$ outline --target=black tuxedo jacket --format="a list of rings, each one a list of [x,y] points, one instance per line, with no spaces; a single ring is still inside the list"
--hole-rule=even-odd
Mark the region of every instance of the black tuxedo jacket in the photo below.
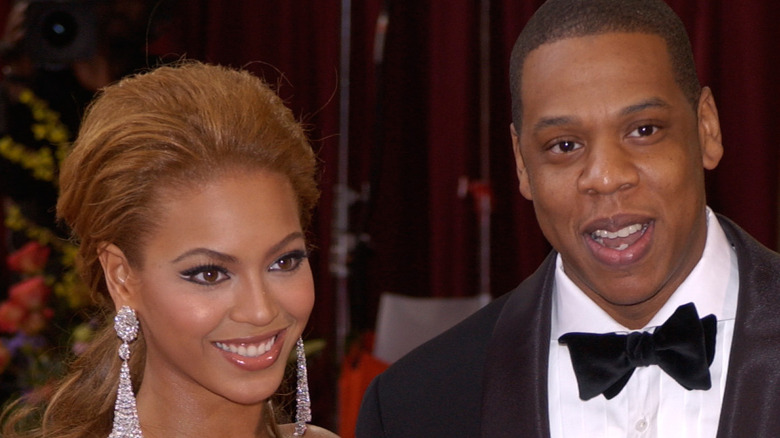
[[[552,288],[556,253],[551,253],[537,271],[512,292],[497,299],[458,325],[410,353],[374,380],[364,396],[356,432],[357,438],[472,437],[549,437],[547,382]],[[765,248],[728,219],[718,217],[728,239],[737,252],[740,281],[736,323],[718,432],[718,437],[780,437],[780,255]]]

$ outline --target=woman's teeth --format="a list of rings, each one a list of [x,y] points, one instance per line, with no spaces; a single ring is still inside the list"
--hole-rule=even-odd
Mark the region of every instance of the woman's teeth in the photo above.
[[[266,353],[271,349],[276,340],[277,336],[275,336],[265,342],[257,344],[246,344],[236,345],[219,342],[215,342],[215,345],[222,350],[228,352],[246,357],[256,357]]]

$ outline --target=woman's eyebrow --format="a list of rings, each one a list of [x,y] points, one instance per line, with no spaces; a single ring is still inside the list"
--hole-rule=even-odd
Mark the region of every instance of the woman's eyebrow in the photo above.
[[[171,263],[176,263],[191,256],[202,255],[218,260],[225,263],[233,263],[238,262],[236,258],[232,256],[218,251],[212,250],[207,248],[199,247],[187,251],[175,258]]]

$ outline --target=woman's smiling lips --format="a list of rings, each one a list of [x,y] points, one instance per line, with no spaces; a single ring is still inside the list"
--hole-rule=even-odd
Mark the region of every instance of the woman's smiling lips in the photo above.
[[[654,221],[646,217],[622,215],[595,221],[589,224],[583,234],[586,244],[597,261],[609,266],[620,267],[628,265],[635,262],[643,257],[649,249],[654,230]]]
[[[272,366],[279,358],[285,339],[286,330],[282,330],[270,336],[266,336],[211,342],[222,354],[228,361],[240,368],[247,371],[258,371]]]

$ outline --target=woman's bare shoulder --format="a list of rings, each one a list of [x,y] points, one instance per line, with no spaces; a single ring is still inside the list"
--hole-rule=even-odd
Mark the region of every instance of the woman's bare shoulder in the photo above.
[[[323,428],[313,425],[309,425],[306,432],[305,437],[328,438],[339,438],[336,434]]]
[[[307,430],[303,438],[339,438],[337,435],[323,428],[313,425],[307,425]],[[279,425],[279,429],[282,433],[283,437],[288,438],[293,438],[293,436],[295,425],[294,423],[285,424]]]

